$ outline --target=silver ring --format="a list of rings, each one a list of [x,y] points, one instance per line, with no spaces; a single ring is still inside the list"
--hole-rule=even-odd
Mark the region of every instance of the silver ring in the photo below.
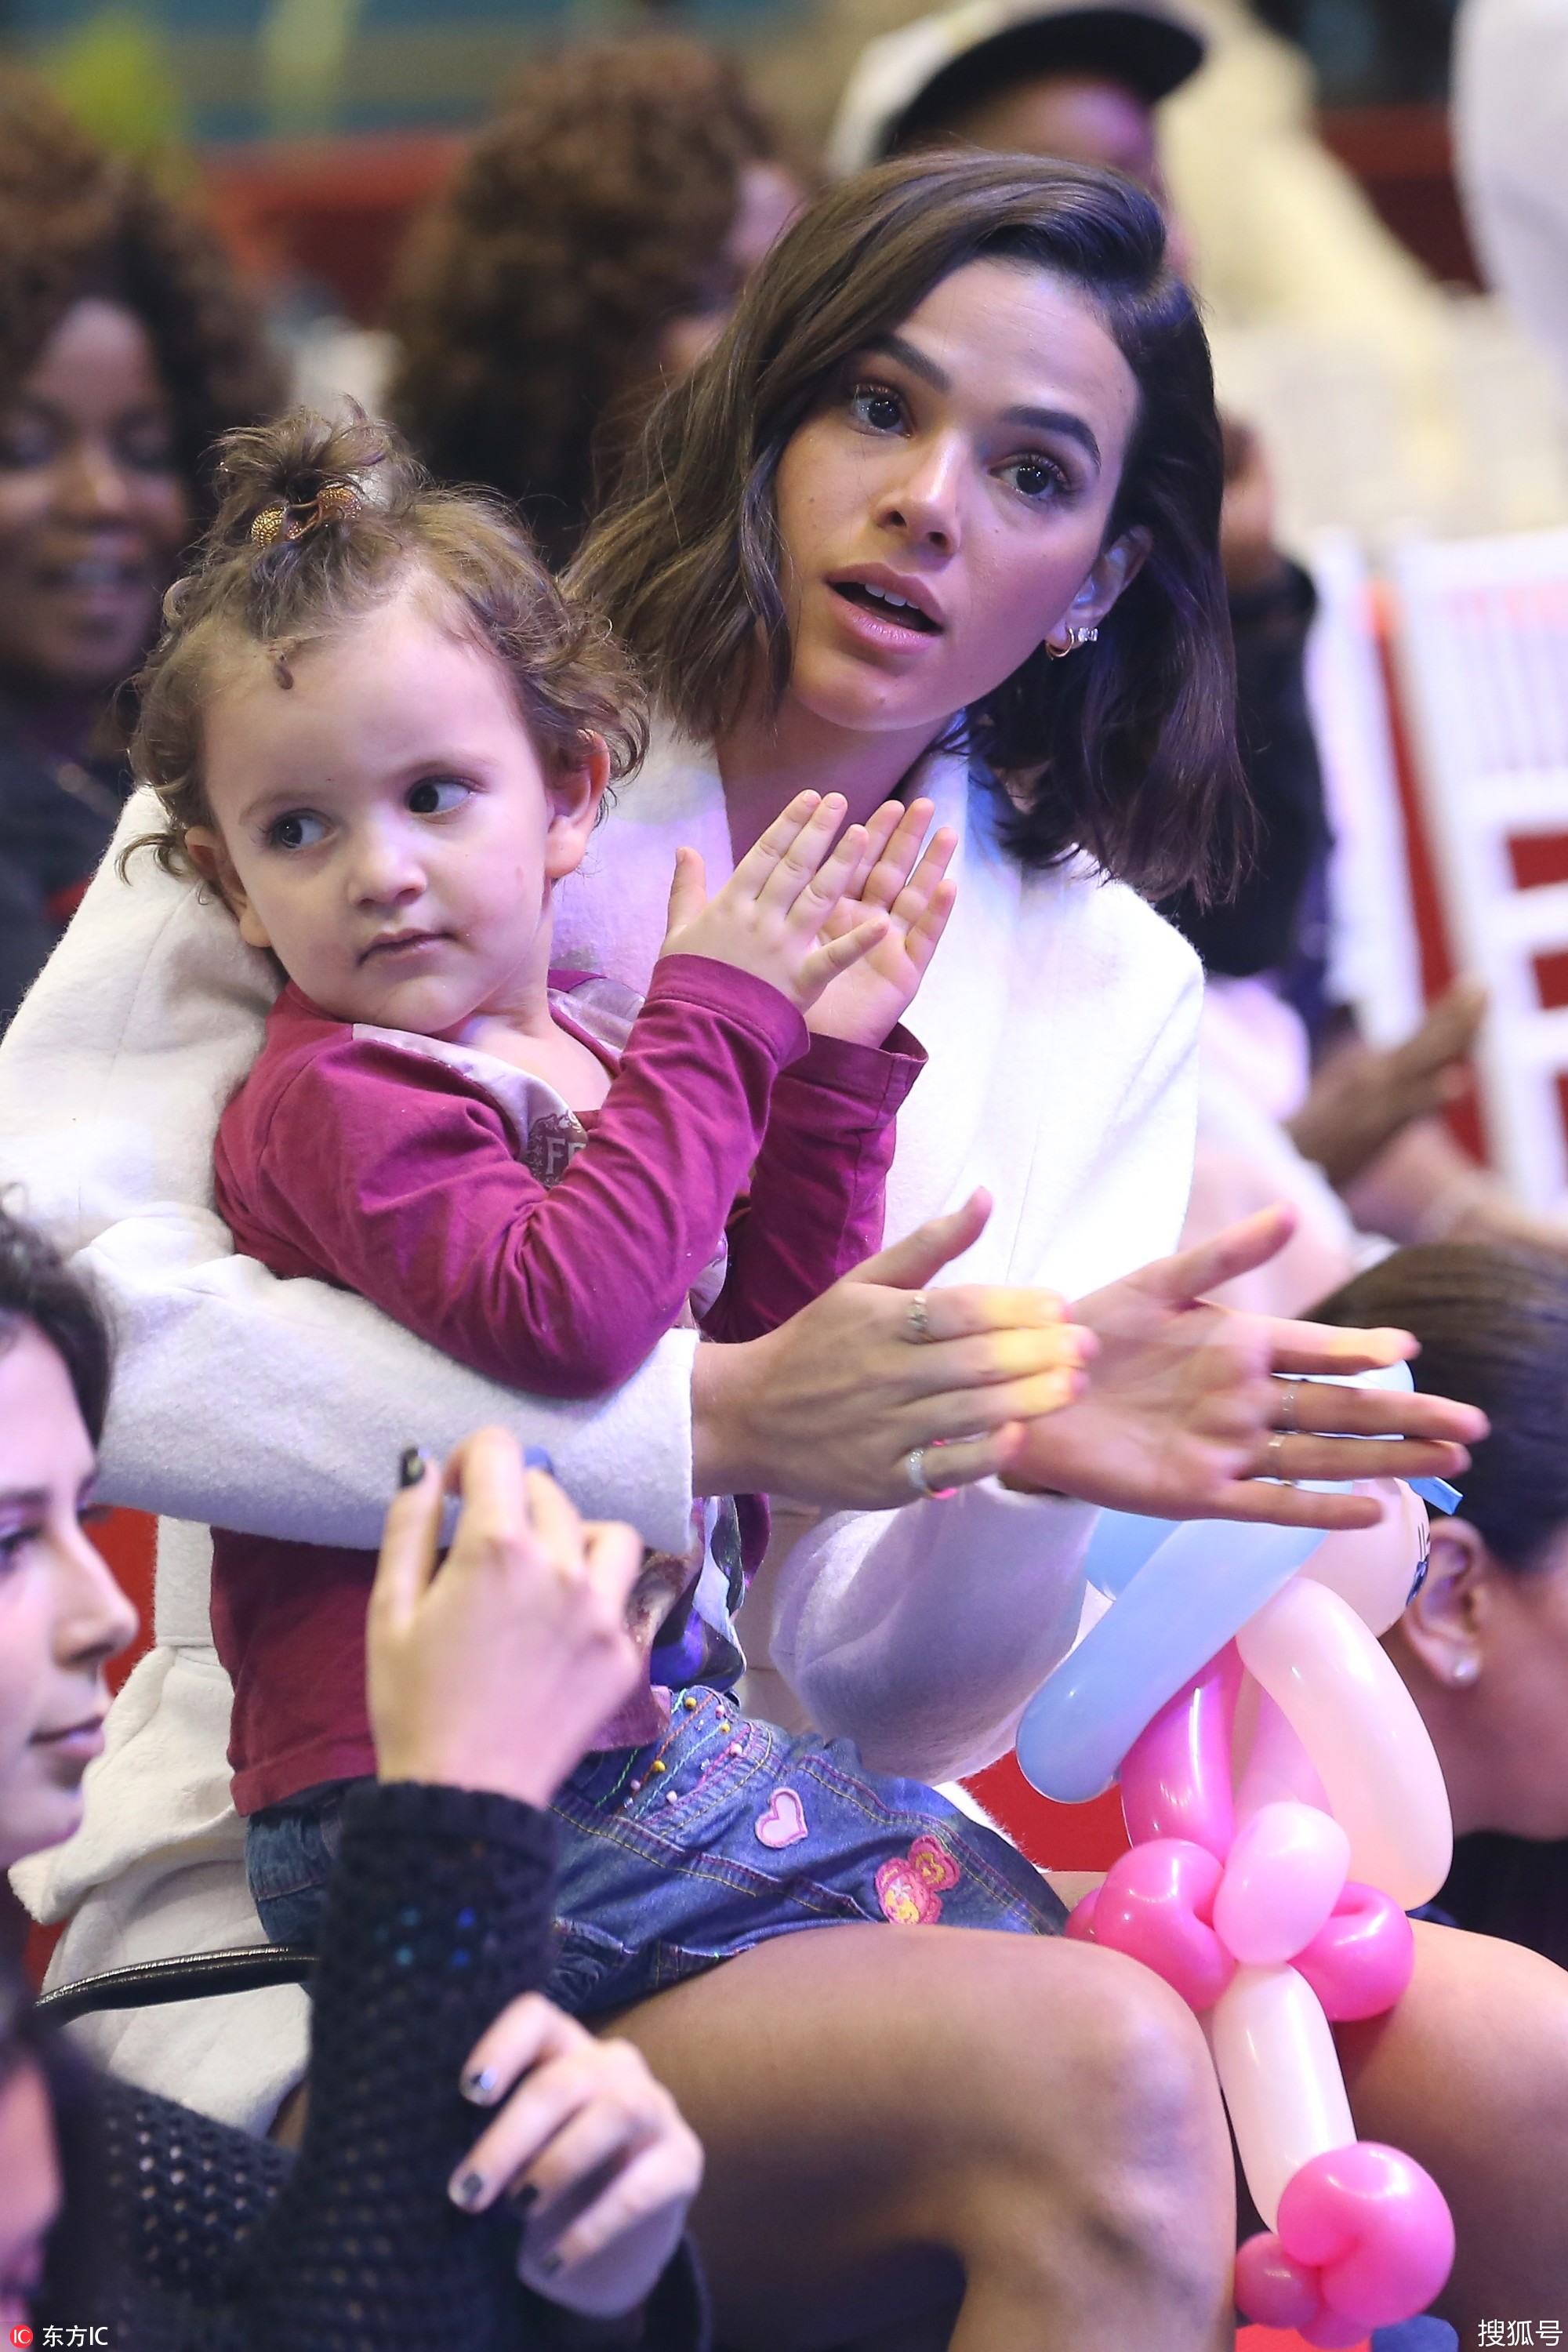
[[[919,1342],[927,1341],[931,1338],[926,1294],[921,1291],[910,1297],[908,1307],[908,1317],[913,1339]]]
[[[1288,1476],[1283,1468],[1283,1449],[1289,1432],[1276,1430],[1270,1433],[1266,1451],[1266,1469],[1263,1475],[1282,1483],[1294,1484]]]
[[[1300,1376],[1279,1382],[1282,1394],[1281,1410],[1286,1416],[1277,1426],[1285,1433],[1293,1433],[1299,1432],[1299,1398],[1302,1381]]]
[[[932,1449],[929,1447],[918,1447],[910,1451],[904,1458],[904,1465],[910,1486],[920,1496],[931,1499],[942,1499],[952,1495],[955,1489],[931,1486],[926,1475],[925,1457]]]

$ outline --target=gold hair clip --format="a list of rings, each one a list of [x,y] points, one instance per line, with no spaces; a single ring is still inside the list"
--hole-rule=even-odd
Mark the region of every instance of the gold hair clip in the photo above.
[[[327,521],[349,521],[358,515],[365,502],[363,491],[350,480],[339,479],[327,482],[312,499],[293,504],[279,501],[259,511],[250,526],[249,539],[256,547],[269,547],[282,541],[295,541]]]

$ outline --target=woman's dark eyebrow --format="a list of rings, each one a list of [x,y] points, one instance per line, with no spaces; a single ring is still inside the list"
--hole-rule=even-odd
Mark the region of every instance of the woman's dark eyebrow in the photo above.
[[[1102,463],[1098,439],[1084,419],[1069,412],[1020,405],[1003,411],[1002,423],[1063,434],[1081,446],[1098,470]],[[942,394],[952,391],[952,380],[943,369],[900,334],[890,332],[873,339],[865,349],[897,360]]]
[[[1084,420],[1069,412],[1023,405],[1007,408],[1003,414],[1002,422],[1062,434],[1079,443],[1085,450],[1098,469],[1101,462],[1100,446],[1093,432]]]
[[[942,394],[952,389],[952,379],[938,364],[897,333],[889,332],[871,340],[864,348],[897,360]]]
[[[47,1508],[50,1497],[47,1488],[0,1490],[0,1514],[16,1513],[33,1515]]]

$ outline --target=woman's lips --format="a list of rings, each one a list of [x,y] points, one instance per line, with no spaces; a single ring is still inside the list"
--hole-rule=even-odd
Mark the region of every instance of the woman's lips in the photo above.
[[[861,642],[888,649],[909,650],[918,645],[930,645],[942,635],[941,627],[910,605],[900,609],[878,602],[856,583],[830,583],[835,605],[844,625]]]

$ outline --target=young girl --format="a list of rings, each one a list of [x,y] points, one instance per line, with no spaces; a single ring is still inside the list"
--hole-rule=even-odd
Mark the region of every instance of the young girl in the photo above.
[[[224,445],[225,503],[146,672],[137,759],[169,812],[159,856],[210,878],[252,946],[274,953],[289,976],[259,1059],[223,1117],[216,1159],[217,1204],[240,1246],[282,1275],[313,1274],[353,1288],[479,1371],[538,1393],[585,1399],[620,1385],[690,1307],[710,1336],[745,1339],[783,1321],[878,1246],[893,1120],[921,1057],[898,1024],[947,921],[951,831],[924,843],[931,804],[889,805],[841,835],[842,797],[799,793],[709,905],[697,855],[681,853],[648,996],[550,966],[552,888],[580,861],[611,777],[626,775],[641,748],[637,698],[613,644],[569,605],[511,521],[476,496],[437,491],[384,433],[297,414]],[[865,1779],[852,1756],[736,1721],[729,1690],[742,1664],[731,1617],[766,1539],[759,1497],[703,1508],[688,1557],[652,1556],[632,1606],[654,1680],[608,1724],[567,1800],[580,1808],[560,1899],[568,1935],[554,1984],[577,2007],[624,2000],[769,1935],[833,1918],[936,1918],[1055,1924],[1050,1897],[1008,1848],[913,1789]],[[374,1769],[362,1693],[370,1556],[223,1529],[215,1533],[214,1635],[236,1688],[230,1752],[254,1896],[275,1940],[310,1940],[334,1851],[345,1784]],[[1079,1340],[1046,1299],[1037,1313],[1060,1369],[1039,1383],[1042,1407],[1070,1395]]]

